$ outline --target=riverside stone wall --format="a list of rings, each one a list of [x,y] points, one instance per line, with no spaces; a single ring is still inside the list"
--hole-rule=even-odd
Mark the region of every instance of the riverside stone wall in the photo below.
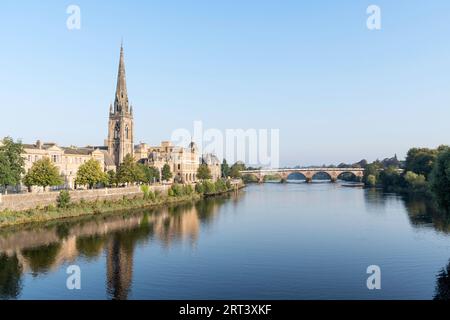
[[[7,209],[16,211],[32,209],[39,207],[44,207],[50,205],[56,205],[56,202],[59,192],[44,192],[40,193],[31,193],[0,195],[0,212]],[[98,200],[116,200],[121,199],[124,197],[129,198],[133,198],[136,196],[142,196],[143,194],[139,186],[132,186],[134,187],[97,189],[91,190],[77,190],[69,191],[72,202],[78,202],[83,199],[88,202]],[[151,191],[159,191],[163,193],[167,193],[167,191],[170,186],[164,185],[159,186],[150,186]]]

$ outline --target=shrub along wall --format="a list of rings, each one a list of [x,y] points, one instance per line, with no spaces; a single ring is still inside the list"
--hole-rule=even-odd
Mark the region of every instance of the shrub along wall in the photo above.
[[[42,193],[34,193],[18,194],[0,195],[0,211],[7,209],[17,211],[32,209],[39,207],[44,207],[50,205],[56,205],[59,192],[44,192]],[[88,190],[77,190],[69,191],[71,199],[71,202],[80,202],[82,199],[88,202],[98,200],[118,200],[124,197],[132,199],[136,196],[143,196],[143,192],[139,186],[132,186],[134,187],[118,188],[111,188]],[[162,186],[150,186],[150,190],[154,192],[158,191],[162,193],[167,193],[167,191],[170,186],[164,185]]]

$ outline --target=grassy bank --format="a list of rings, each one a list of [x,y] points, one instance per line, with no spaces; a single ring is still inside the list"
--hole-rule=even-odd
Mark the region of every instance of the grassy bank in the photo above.
[[[62,206],[50,205],[43,208],[37,208],[28,210],[20,211],[5,210],[0,213],[0,228],[29,223],[44,222],[52,220],[85,216],[116,212],[120,212],[127,210],[153,207],[200,200],[204,197],[215,196],[234,191],[236,189],[227,189],[211,193],[205,192],[197,192],[190,186],[173,185],[167,195],[149,191],[148,187],[142,186],[143,196],[137,196],[131,199],[124,198],[119,200],[99,200],[91,202],[82,201],[77,203],[70,203],[70,201]]]
[[[44,208],[39,208],[22,211],[13,211],[7,210],[0,212],[0,228],[15,225],[28,223],[41,222],[52,220],[91,215],[141,208],[145,208],[155,206],[167,205],[180,202],[195,201],[201,199],[202,195],[193,192],[193,194],[173,197],[165,196],[161,196],[153,198],[138,197],[131,199],[124,199],[113,201],[109,200],[89,202],[70,203],[67,207],[61,208],[51,205]]]

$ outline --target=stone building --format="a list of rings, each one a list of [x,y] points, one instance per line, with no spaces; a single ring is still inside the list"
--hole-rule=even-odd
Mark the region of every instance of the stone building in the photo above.
[[[217,156],[213,154],[204,154],[202,158],[202,163],[206,164],[209,167],[211,174],[213,180],[217,180],[221,178],[222,173],[221,168],[221,163]]]
[[[143,143],[135,147],[135,159],[150,166],[157,168],[161,172],[164,165],[169,164],[172,173],[174,181],[185,183],[186,182],[195,182],[198,168],[200,164],[200,158],[198,153],[198,149],[194,142],[191,142],[187,148],[183,147],[175,146],[169,141],[164,141],[158,146],[149,146]]]
[[[114,162],[107,152],[98,148],[92,147],[76,148],[78,147],[61,147],[54,143],[42,143],[38,140],[35,144],[23,144],[24,152],[23,156],[25,160],[25,171],[27,172],[35,162],[44,158],[49,158],[55,166],[59,169],[60,173],[64,180],[64,184],[59,187],[73,189],[75,186],[75,181],[78,168],[84,163],[90,159],[93,158],[99,162],[105,171],[111,170],[115,170]]]
[[[187,147],[175,146],[166,140],[158,146],[150,146],[144,143],[135,146],[133,143],[134,139],[134,127],[133,108],[129,101],[126,82],[126,76],[123,45],[121,46],[114,104],[109,105],[108,136],[104,142],[104,146],[89,147],[62,147],[54,143],[43,143],[39,141],[34,144],[24,144],[25,169],[27,172],[37,160],[47,157],[57,166],[64,180],[64,188],[73,188],[79,166],[92,158],[100,162],[102,167],[105,171],[117,169],[127,155],[133,156],[135,160],[153,166],[161,170],[164,164],[169,164],[173,177],[173,181],[183,182],[195,182],[198,168],[202,161],[197,147],[193,141]],[[220,177],[220,164],[215,156],[207,155],[205,163],[211,166],[211,171],[215,180]]]

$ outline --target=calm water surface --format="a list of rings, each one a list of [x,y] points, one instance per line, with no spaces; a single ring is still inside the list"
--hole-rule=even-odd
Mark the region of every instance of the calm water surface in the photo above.
[[[47,224],[0,230],[0,298],[7,299],[295,299],[430,299],[447,294],[450,281],[444,269],[449,268],[450,248],[450,218],[436,210],[425,201],[417,199],[406,199],[396,195],[357,188],[347,188],[337,184],[314,183],[310,184],[270,184],[250,186],[238,195],[173,207],[53,222]],[[370,291],[366,286],[368,265],[378,265],[381,269],[382,290]],[[81,267],[81,290],[66,289],[67,269],[71,264]]]

